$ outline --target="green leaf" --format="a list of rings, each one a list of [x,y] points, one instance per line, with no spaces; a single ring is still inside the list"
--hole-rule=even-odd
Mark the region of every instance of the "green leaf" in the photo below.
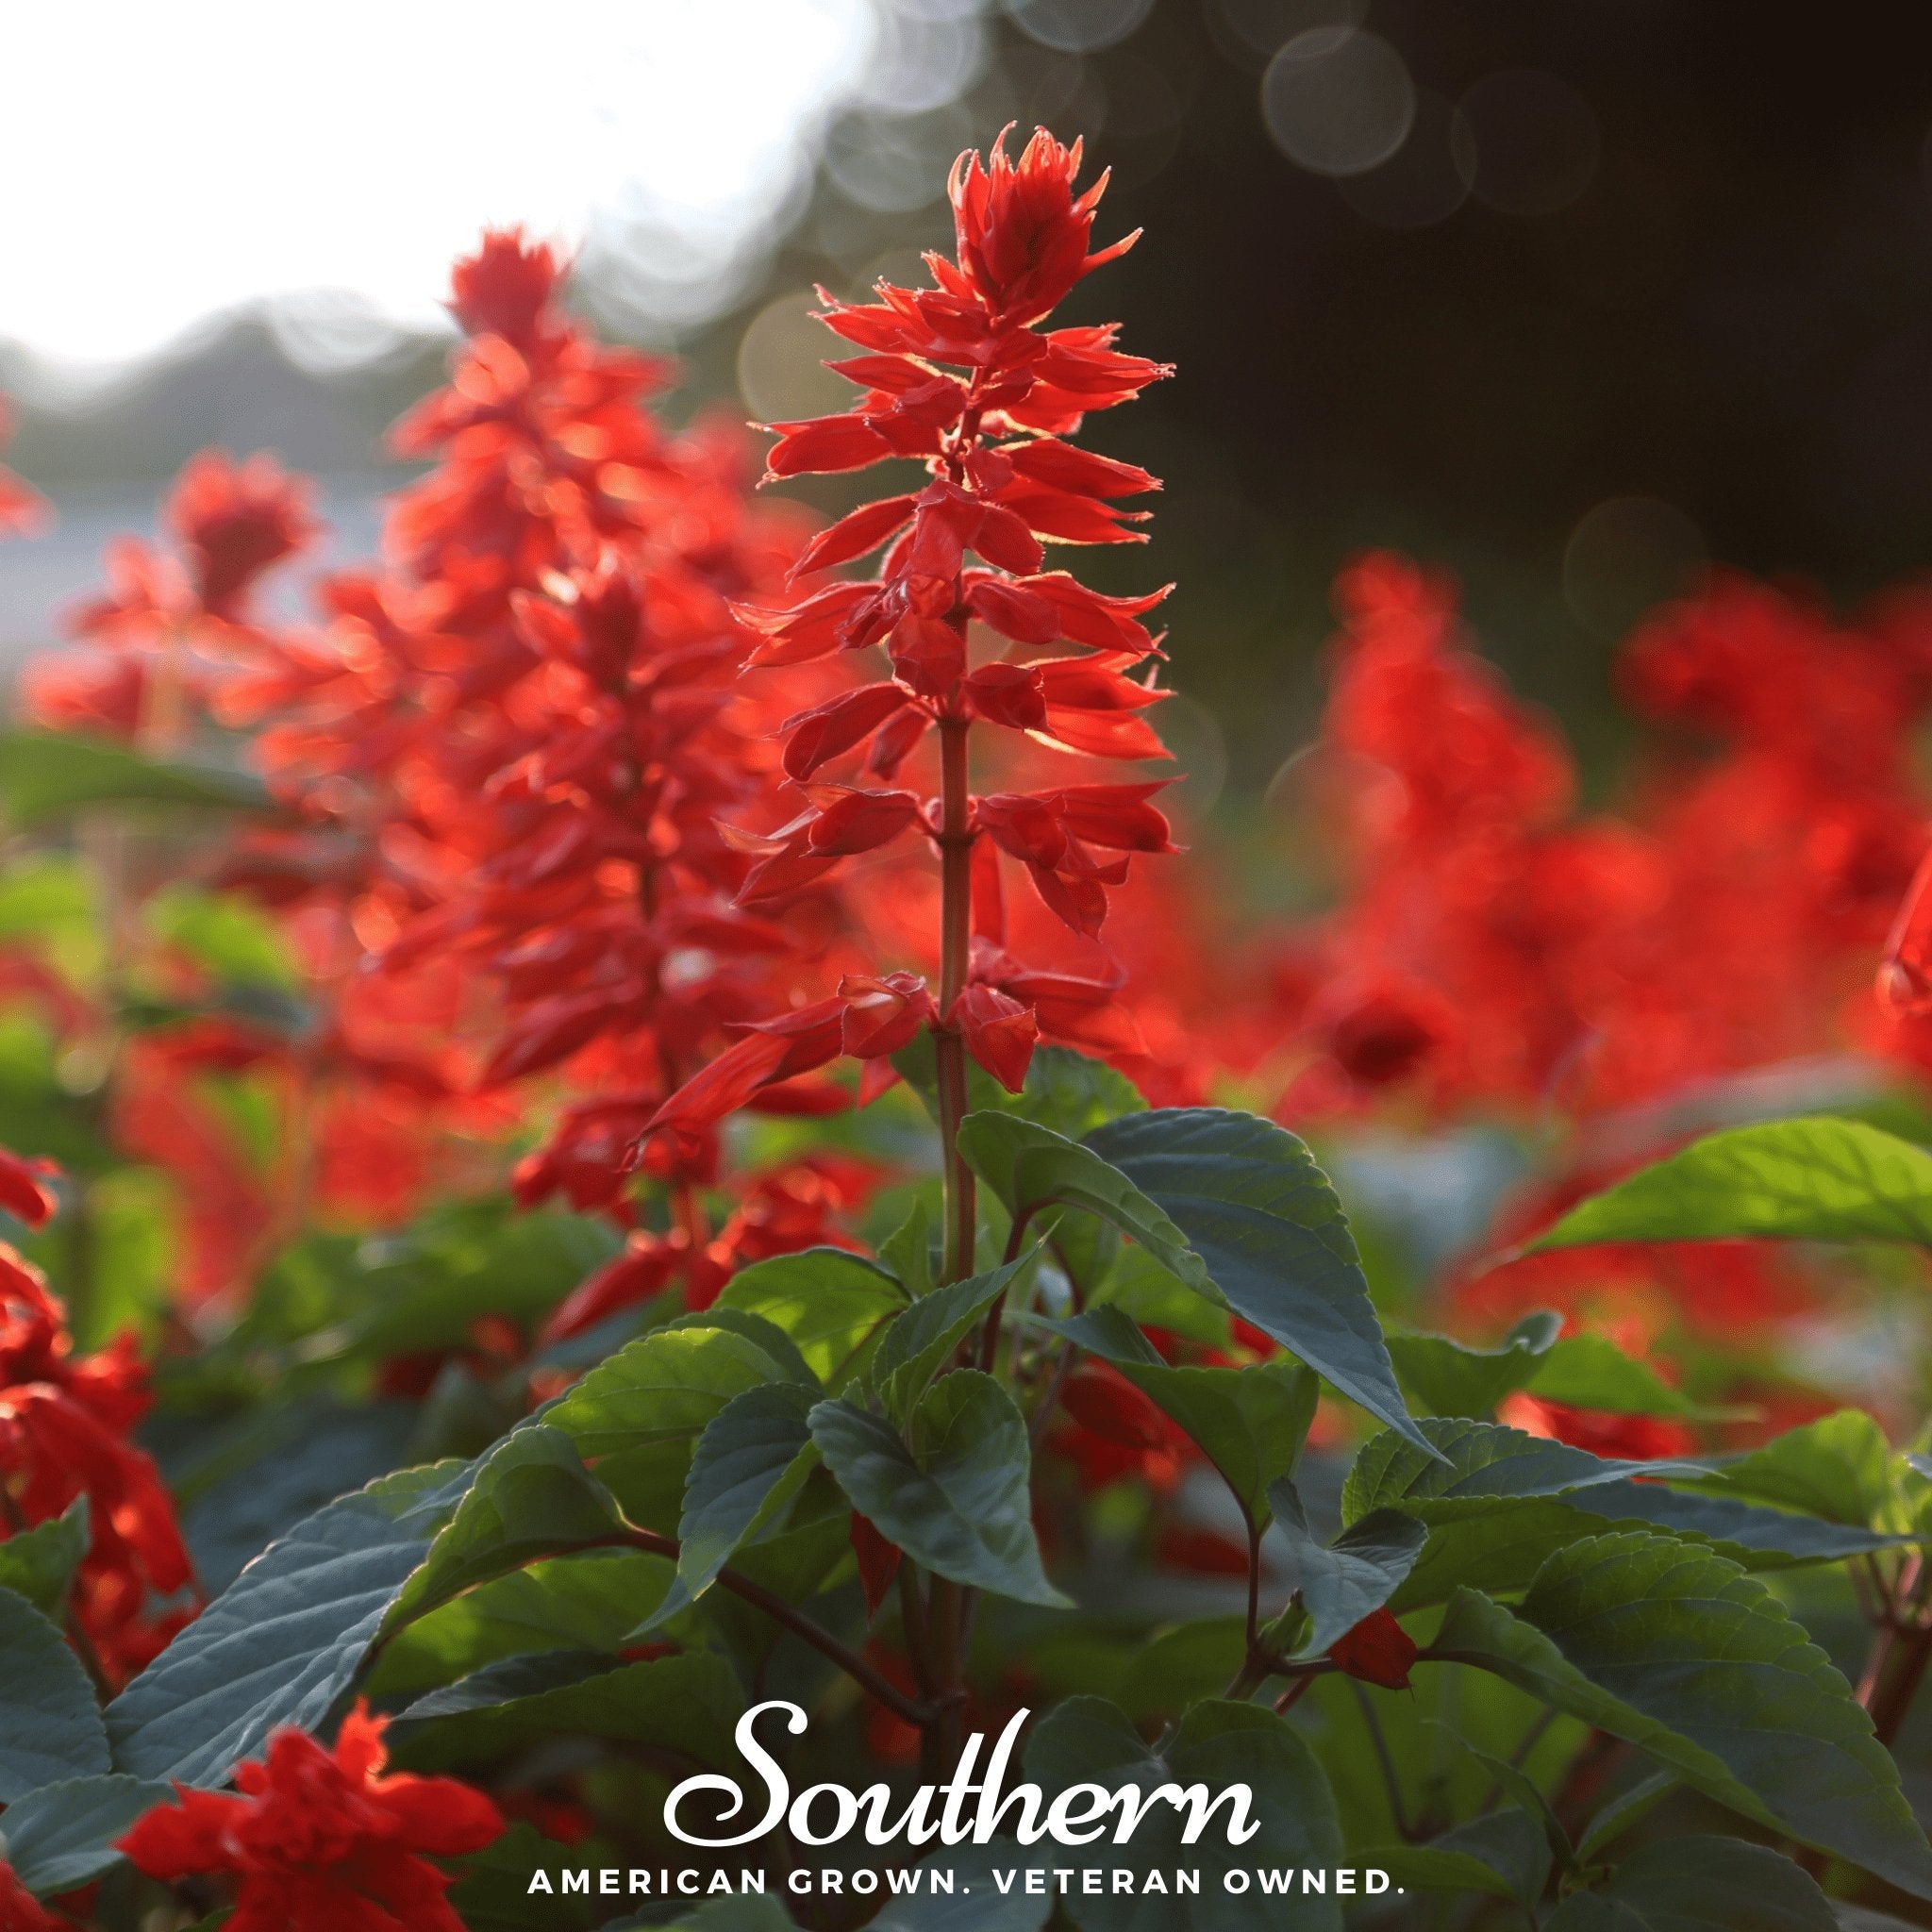
[[[1375,1508],[1350,1524],[1330,1545],[1324,1545],[1310,1533],[1301,1500],[1291,1480],[1273,1483],[1268,1493],[1276,1525],[1288,1542],[1295,1587],[1311,1625],[1301,1648],[1306,1655],[1321,1656],[1365,1617],[1386,1605],[1414,1566],[1428,1532],[1420,1521],[1393,1509]]]
[[[1157,1109],[1113,1122],[1089,1135],[1086,1144],[1124,1174],[1177,1225],[1228,1306],[1384,1423],[1422,1443],[1402,1399],[1352,1236],[1333,1188],[1300,1140],[1266,1120],[1220,1108]]]
[[[1164,1363],[1136,1325],[1116,1308],[1105,1307],[1059,1321],[1041,1321],[1038,1324],[1107,1359],[1189,1435],[1221,1474],[1257,1532],[1270,1521],[1269,1485],[1294,1469],[1314,1416],[1319,1393],[1315,1376],[1294,1360],[1278,1359],[1239,1368],[1172,1367]]]
[[[543,1415],[546,1423],[568,1435],[634,1522],[675,1524],[680,1509],[691,1444],[732,1398],[749,1390],[789,1380],[788,1365],[734,1327],[701,1327],[655,1329],[636,1339],[591,1372]]]
[[[693,1456],[679,1528],[678,1590],[672,1591],[653,1623],[706,1591],[739,1547],[774,1519],[799,1490],[820,1459],[807,1421],[817,1397],[795,1384],[775,1384],[736,1396],[706,1427]]]
[[[1207,1287],[1206,1272],[1178,1227],[1138,1187],[1101,1155],[1042,1124],[1007,1113],[991,1111],[968,1114],[959,1126],[958,1144],[962,1157],[1015,1218],[1029,1221],[1049,1206],[1069,1207],[1093,1215],[1134,1240],[1169,1270],[1199,1291]],[[1074,1263],[1084,1288],[1097,1280],[1091,1270],[1078,1269]]]
[[[75,1890],[103,1874],[120,1860],[112,1843],[147,1809],[172,1797],[169,1786],[120,1775],[105,1775],[67,1779],[42,1787],[10,1802],[0,1824],[0,1852],[28,1890],[42,1897]]]
[[[1418,1449],[1391,1429],[1374,1438],[1359,1452],[1344,1484],[1342,1507],[1344,1521],[1352,1521],[1374,1507],[1394,1507],[1414,1510],[1424,1505],[1483,1505],[1493,1501],[1561,1495],[1592,1485],[1632,1477],[1705,1473],[1697,1464],[1599,1458],[1587,1451],[1503,1425],[1453,1418],[1427,1418],[1418,1425],[1424,1445]]]
[[[54,1624],[19,1593],[0,1588],[0,1804],[8,1805],[44,1784],[108,1772],[109,1765],[108,1736],[85,1671]]]
[[[232,986],[262,986],[292,993],[301,990],[302,974],[283,930],[261,907],[241,894],[210,892],[178,882],[164,888],[148,901],[142,913],[151,930],[185,953],[218,981]]]
[[[640,1620],[668,1593],[675,1572],[670,1558],[643,1551],[611,1549],[550,1559],[493,1579],[441,1606],[391,1637],[366,1684],[372,1698],[387,1706],[401,1703],[506,1657],[567,1649],[604,1651],[614,1661]]]
[[[1024,1874],[1032,1869],[1049,1870],[1054,1857],[1065,1856],[1049,1842],[1025,1847],[1009,1839],[999,1839],[982,1847],[969,1840],[956,1848],[941,1845],[917,1871],[932,1870],[951,1874],[955,1889],[949,1892],[922,1889],[891,1897],[869,1925],[866,1932],[1037,1932],[1055,1909],[1051,1878],[1044,1892],[1027,1892]],[[755,1927],[752,1932],[786,1932],[786,1927]],[[1008,1890],[1002,1891],[994,1872],[1005,1874]]]
[[[1391,1332],[1385,1338],[1398,1379],[1423,1413],[1443,1416],[1488,1417],[1503,1397],[1528,1384],[1556,1340],[1562,1317],[1545,1310],[1525,1317],[1498,1348],[1483,1350],[1434,1334]]]
[[[1226,1871],[1261,1865],[1321,1869],[1341,1863],[1341,1838],[1326,1780],[1306,1744],[1288,1722],[1257,1706],[1211,1700],[1193,1706],[1159,1748],[1148,1746],[1123,1710],[1103,1699],[1082,1696],[1063,1701],[1038,1724],[1024,1750],[1026,1774],[1051,1791],[1084,1783],[1149,1792],[1161,1786],[1204,1787],[1203,1803],[1237,1784],[1248,1786],[1258,1833],[1245,1848],[1227,1842],[1224,1806],[1192,1845],[1182,1842],[1186,1814],[1171,1802],[1152,1805],[1125,1847],[1108,1846],[1107,1863],[1135,1871],[1198,1869],[1200,1895],[1175,1895],[1152,1910],[1143,1897],[1091,1895],[1070,1890],[1060,1907],[1083,1932],[1125,1932],[1125,1928],[1158,1924],[1166,1932],[1232,1932],[1262,1923],[1288,1932],[1340,1932],[1341,1907],[1332,1897],[1289,1896],[1231,1895],[1223,1883]]]
[[[259,780],[244,773],[187,763],[152,760],[114,744],[80,737],[13,731],[0,734],[0,802],[16,830],[92,806],[106,804],[154,804],[224,809],[262,810],[272,803]]]
[[[818,1394],[824,1387],[790,1335],[765,1316],[733,1307],[715,1304],[706,1310],[681,1313],[657,1326],[662,1332],[676,1332],[688,1329],[726,1328],[741,1336],[764,1351],[791,1381]]]
[[[1707,1136],[1577,1205],[1531,1244],[1528,1252],[1602,1242],[1689,1241],[1750,1238],[1845,1241],[1880,1241],[1932,1244],[1932,1153],[1862,1123],[1825,1116],[1740,1126]]]
[[[1138,1724],[1155,1717],[1173,1718],[1202,1698],[1219,1695],[1234,1679],[1246,1659],[1245,1618],[1239,1615],[1198,1620],[1162,1632],[1139,1646],[1128,1668],[1113,1690],[1114,1697]]]
[[[50,1619],[59,1620],[73,1576],[89,1547],[89,1504],[82,1494],[60,1516],[14,1534],[0,1545],[0,1588],[18,1593]]]
[[[844,1400],[823,1402],[810,1414],[813,1439],[854,1506],[916,1561],[956,1582],[1053,1608],[1072,1606],[1045,1578],[1031,1519],[1029,1482],[1031,1457],[1025,1424],[1010,1396],[993,1378],[975,1371],[957,1371],[928,1390],[910,1420],[911,1449],[888,1423]]]
[[[994,1269],[933,1291],[892,1318],[880,1338],[870,1369],[871,1377],[890,1415],[902,1424],[931,1381],[968,1335],[1032,1261],[1028,1254]]]
[[[1767,1848],[1729,1837],[1690,1836],[1662,1840],[1638,1848],[1617,1869],[1603,1891],[1573,1894],[1546,1922],[1547,1932],[1838,1932],[1838,1920],[1817,1883],[1792,1861]]]
[[[898,1282],[874,1262],[838,1248],[814,1248],[756,1263],[735,1275],[723,1290],[717,1305],[760,1315],[789,1335],[816,1376],[833,1393],[843,1388],[862,1367],[866,1343],[908,1299]]]
[[[503,1659],[416,1701],[393,1720],[387,1737],[398,1764],[436,1773],[467,1762],[499,1758],[514,1750],[559,1737],[580,1737],[658,1747],[709,1765],[726,1762],[742,1700],[729,1663],[715,1653],[692,1652],[616,1665],[604,1654],[558,1652]]]
[[[1932,1897],[1932,1853],[1901,1794],[1896,1769],[1841,1676],[1762,1585],[1720,1556],[1664,1537],[1639,1532],[1587,1538],[1548,1558],[1515,1615],[1473,1591],[1453,1598],[1434,1647],[1436,1654],[1493,1671],[1535,1695],[1644,1749],[1689,1785],[1760,1822],[1866,1868],[1920,1897]]]
[[[1473,1892],[1531,1904],[1541,1898],[1548,1881],[1553,1857],[1540,1821],[1524,1809],[1509,1807],[1455,1827],[1424,1844],[1378,1847],[1362,1855],[1360,1862],[1386,1870],[1402,1889],[1457,1893]]]
[[[595,1920],[596,1906],[589,1895],[529,1892],[531,1875],[540,1869],[547,1873],[587,1862],[580,1852],[548,1838],[526,1822],[518,1821],[490,1846],[462,1859],[455,1868],[458,1874],[447,1896],[466,1932],[588,1932]]]
[[[916,1198],[904,1223],[877,1247],[879,1258],[899,1282],[907,1294],[915,1300],[930,1292],[935,1283],[931,1218],[926,1201],[923,1194]]]
[[[1147,1101],[1126,1077],[1103,1061],[1061,1045],[1036,1046],[1022,1095],[1002,1097],[1005,1108],[1075,1141],[1104,1123],[1146,1110]]]
[[[1845,1525],[1867,1528],[1885,1507],[1890,1493],[1890,1449],[1877,1423],[1864,1410],[1844,1409],[1792,1429],[1741,1457],[1724,1462],[1700,1487],[1715,1494],[1741,1497]]]
[[[271,1729],[285,1724],[317,1730],[351,1683],[395,1597],[454,1512],[472,1478],[471,1465],[443,1463],[397,1473],[328,1505],[273,1544],[141,1674],[107,1710],[116,1766],[137,1775],[209,1786],[223,1782],[240,1759],[258,1752]]]
[[[1668,1772],[1659,1772],[1621,1792],[1603,1807],[1591,1820],[1576,1845],[1576,1858],[1585,1865],[1595,1861],[1604,1850],[1648,1814],[1677,1787],[1678,1780]]]
[[[1538,1364],[1525,1386],[1541,1399],[1573,1407],[1613,1413],[1692,1418],[1711,1413],[1693,1403],[1644,1363],[1626,1355],[1606,1337],[1584,1334],[1559,1339]]]
[[[585,1469],[568,1434],[535,1421],[519,1427],[478,1460],[470,1488],[384,1618],[390,1631],[467,1589],[541,1557],[606,1541],[623,1531],[623,1524],[608,1493]]]

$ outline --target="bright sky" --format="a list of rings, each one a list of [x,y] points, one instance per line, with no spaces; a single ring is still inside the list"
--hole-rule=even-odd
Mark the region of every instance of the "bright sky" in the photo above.
[[[351,291],[398,323],[435,322],[450,262],[486,225],[517,221],[575,242],[601,216],[653,237],[635,263],[645,281],[673,284],[656,305],[673,313],[771,224],[802,182],[818,120],[853,92],[874,49],[873,0],[0,0],[0,333],[68,363],[115,360],[156,348],[210,311],[260,297],[322,289]]]

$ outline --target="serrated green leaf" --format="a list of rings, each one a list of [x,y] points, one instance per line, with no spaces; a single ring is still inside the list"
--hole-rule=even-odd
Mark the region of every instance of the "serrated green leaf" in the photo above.
[[[474,1477],[447,1524],[438,1533],[425,1557],[397,1595],[383,1622],[390,1631],[469,1588],[543,1557],[609,1541],[625,1528],[610,1495],[585,1469],[571,1438],[563,1431],[536,1421],[519,1427],[476,1461]]]
[[[170,1786],[115,1774],[67,1779],[42,1787],[9,1802],[0,1826],[4,1833],[4,1856],[25,1889],[42,1897],[73,1890],[99,1877],[120,1860],[112,1844],[146,1809],[172,1797]]]
[[[1039,1123],[1003,1112],[970,1113],[959,1125],[958,1152],[1012,1216],[1030,1222],[1050,1207],[1071,1208],[1093,1216],[1134,1240],[1170,1271],[1199,1291],[1208,1288],[1206,1271],[1179,1229],[1138,1187],[1101,1155]],[[1100,1252],[1083,1244],[1058,1244],[1084,1290],[1097,1286]],[[1082,1256],[1096,1265],[1081,1267]]]
[[[1414,1332],[1390,1331],[1386,1338],[1395,1373],[1421,1413],[1487,1419],[1501,1399],[1528,1383],[1555,1341],[1561,1324],[1561,1316],[1541,1310],[1524,1318],[1496,1349],[1478,1349],[1442,1336]]]
[[[0,735],[0,798],[9,822],[18,829],[93,806],[108,804],[182,806],[228,810],[263,810],[272,803],[264,787],[253,774],[219,768],[145,758],[122,746],[92,739],[16,730]]]
[[[1422,1443],[1401,1396],[1352,1235],[1334,1190],[1301,1141],[1271,1122],[1222,1108],[1155,1109],[1115,1121],[1089,1134],[1085,1144],[1126,1176],[1177,1225],[1225,1304],[1385,1424]]]
[[[654,1625],[707,1591],[741,1545],[779,1516],[820,1460],[808,1422],[817,1394],[794,1384],[776,1384],[736,1396],[707,1426],[694,1452],[679,1528],[678,1585],[649,1622]]]
[[[1294,1586],[1311,1624],[1300,1649],[1307,1656],[1322,1656],[1360,1621],[1388,1603],[1415,1565],[1428,1532],[1420,1521],[1391,1508],[1374,1508],[1349,1524],[1330,1545],[1323,1545],[1309,1530],[1301,1499],[1291,1480],[1274,1482],[1268,1491],[1276,1527],[1288,1543]]]
[[[474,1474],[469,1464],[441,1464],[396,1473],[327,1505],[272,1545],[123,1691],[106,1712],[117,1768],[137,1775],[211,1787],[224,1781],[239,1759],[258,1753],[270,1731],[282,1724],[318,1729],[352,1681],[393,1601],[459,1503]]]
[[[915,1300],[930,1292],[935,1283],[935,1260],[930,1212],[924,1195],[916,1198],[904,1223],[878,1245],[878,1258],[898,1280],[908,1296]]]
[[[633,1523],[668,1530],[678,1521],[692,1447],[704,1429],[733,1397],[791,1377],[767,1348],[731,1327],[658,1328],[639,1337],[590,1373],[543,1415],[545,1423],[568,1435]]]
[[[0,1804],[9,1805],[41,1786],[61,1780],[102,1774],[109,1770],[108,1736],[87,1674],[57,1627],[25,1597],[10,1590],[0,1589]]]
[[[393,1720],[386,1737],[397,1764],[436,1773],[467,1762],[496,1758],[525,1745],[558,1737],[583,1737],[669,1749],[708,1765],[729,1760],[733,1728],[743,1705],[737,1680],[724,1657],[699,1651],[615,1665],[606,1654],[559,1652],[504,1659],[416,1701]]]
[[[931,1381],[968,1335],[1004,1295],[1033,1258],[1027,1254],[994,1269],[932,1291],[892,1318],[881,1335],[870,1369],[871,1379],[893,1420],[903,1424]]]
[[[827,1390],[837,1393],[862,1368],[868,1343],[891,1316],[907,1306],[908,1297],[898,1282],[874,1262],[838,1248],[814,1248],[756,1263],[736,1274],[722,1291],[717,1306],[742,1309],[770,1321],[791,1337],[807,1364]]]
[[[1886,1506],[1890,1490],[1890,1449],[1877,1423],[1864,1410],[1845,1409],[1793,1428],[1742,1457],[1724,1462],[1699,1488],[1714,1494],[1738,1497],[1857,1528],[1869,1527]]]
[[[396,1705],[509,1656],[561,1650],[602,1650],[614,1661],[637,1624],[667,1595],[675,1571],[670,1558],[641,1550],[595,1551],[542,1561],[488,1581],[431,1611],[390,1639],[366,1682],[370,1697],[386,1706]]]
[[[1341,1839],[1328,1785],[1307,1745],[1288,1722],[1257,1706],[1211,1700],[1194,1706],[1158,1749],[1148,1745],[1124,1711],[1103,1699],[1083,1696],[1065,1700],[1040,1722],[1025,1745],[1026,1774],[1051,1792],[1080,1783],[1149,1792],[1160,1786],[1204,1787],[1204,1798],[1214,1798],[1233,1784],[1246,1785],[1252,1795],[1251,1818],[1261,1829],[1248,1847],[1233,1846],[1219,1824],[1210,1824],[1191,1845],[1183,1843],[1184,1812],[1170,1803],[1152,1806],[1125,1846],[1108,1846],[1108,1863],[1141,1874],[1153,1868],[1199,1870],[1200,1895],[1172,1895],[1152,1920],[1144,1898],[1067,1892],[1060,1907],[1083,1932],[1123,1932],[1153,1923],[1171,1932],[1239,1932],[1260,1923],[1291,1932],[1340,1932],[1341,1907],[1332,1897],[1234,1895],[1223,1884],[1225,1872],[1257,1866],[1325,1869],[1341,1862]]]
[[[1759,1238],[1840,1241],[1880,1241],[1932,1244],[1932,1153],[1862,1123],[1827,1116],[1744,1125],[1711,1134],[1575,1206],[1528,1248],[1529,1253],[1591,1243]]]
[[[1693,1836],[1662,1840],[1641,1847],[1621,1864],[1602,1891],[1573,1894],[1547,1921],[1547,1932],[1838,1932],[1838,1920],[1816,1882],[1790,1859],[1770,1849],[1733,1838]]]
[[[810,1412],[812,1437],[851,1501],[883,1534],[926,1568],[956,1582],[1054,1608],[1071,1606],[1045,1577],[1032,1524],[1029,1486],[1031,1457],[1024,1421],[1010,1396],[993,1378],[975,1371],[956,1371],[930,1388],[910,1418],[910,1449],[888,1423],[846,1401],[824,1401]]]
[[[1293,1360],[1278,1359],[1239,1368],[1174,1367],[1166,1364],[1136,1325],[1119,1308],[1105,1307],[1059,1320],[1039,1319],[1035,1324],[1106,1359],[1188,1434],[1222,1475],[1256,1530],[1265,1529],[1270,1518],[1268,1485],[1294,1469],[1315,1412],[1319,1392],[1313,1374]]]
[[[574,1849],[546,1837],[526,1822],[517,1821],[491,1845],[456,1864],[457,1878],[447,1896],[467,1932],[588,1932],[595,1921],[596,1907],[590,1896],[529,1890],[533,1873],[541,1870],[551,1874],[573,1864]]]
[[[1453,1598],[1435,1644],[1435,1654],[1488,1668],[1541,1698],[1644,1749],[1689,1785],[1798,1840],[1863,1866],[1920,1897],[1932,1897],[1932,1853],[1900,1792],[1897,1772],[1841,1675],[1761,1585],[1722,1557],[1666,1537],[1637,1532],[1586,1539],[1548,1558],[1515,1614],[1469,1590]]]
[[[15,1533],[0,1543],[0,1588],[17,1592],[50,1619],[59,1620],[72,1579],[89,1546],[89,1503],[83,1493],[58,1517]]]
[[[1116,1700],[1138,1724],[1155,1717],[1177,1718],[1184,1709],[1204,1698],[1219,1695],[1235,1678],[1246,1659],[1247,1641],[1244,1618],[1237,1615],[1198,1620],[1162,1632],[1141,1644],[1113,1691]]]

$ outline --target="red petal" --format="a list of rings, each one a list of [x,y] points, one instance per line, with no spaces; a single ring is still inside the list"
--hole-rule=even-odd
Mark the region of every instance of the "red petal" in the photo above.
[[[784,756],[784,769],[793,779],[806,779],[828,760],[858,743],[910,701],[910,694],[897,683],[881,682],[846,692],[824,705],[788,720],[781,728],[791,734]]]
[[[1408,1689],[1410,1670],[1418,1655],[1418,1647],[1390,1611],[1385,1607],[1373,1611],[1334,1644],[1326,1654],[1346,1674],[1386,1689]]]
[[[1158,479],[1139,466],[1121,462],[1050,437],[1006,446],[1004,451],[1019,473],[1053,489],[1089,496],[1108,497],[1144,492],[1160,488]]]
[[[769,425],[779,439],[767,455],[767,475],[774,478],[808,473],[829,474],[863,468],[892,453],[891,444],[868,422],[856,415],[842,414],[793,423]]]
[[[793,576],[859,558],[875,549],[910,519],[916,499],[908,494],[870,503],[859,507],[813,538],[792,568]]]
[[[1018,1002],[988,986],[968,986],[953,1011],[971,1056],[1009,1091],[1022,1091],[1039,1030],[1033,1013]]]

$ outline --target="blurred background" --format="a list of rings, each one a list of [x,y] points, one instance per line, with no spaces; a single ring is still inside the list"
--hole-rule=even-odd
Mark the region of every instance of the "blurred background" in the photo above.
[[[1807,582],[1846,602],[1932,561],[1932,11],[1697,0],[553,0],[541,18],[493,0],[339,0],[332,6],[74,0],[7,14],[0,382],[19,414],[8,461],[55,500],[58,528],[0,548],[0,666],[47,641],[113,530],[149,527],[162,483],[200,445],[271,449],[319,478],[337,562],[373,545],[379,497],[402,474],[382,452],[383,426],[435,380],[449,338],[438,308],[450,260],[485,225],[521,221],[579,251],[575,300],[612,335],[677,349],[688,375],[673,405],[771,420],[838,406],[849,389],[816,367],[831,340],[806,318],[814,282],[850,295],[946,237],[945,168],[1009,121],[1080,135],[1113,175],[1100,234],[1145,225],[1143,243],[1076,294],[1067,320],[1123,319],[1126,348],[1180,365],[1178,377],[1106,424],[1100,445],[1168,477],[1151,550],[1108,555],[1096,579],[1122,588],[1174,578],[1174,680],[1189,697],[1162,719],[1193,774],[1193,811],[1257,799],[1307,735],[1318,701],[1329,578],[1352,551],[1388,542],[1455,570],[1484,644],[1525,691],[1555,707],[1596,773],[1621,741],[1607,657],[1629,620],[1706,558]]]

